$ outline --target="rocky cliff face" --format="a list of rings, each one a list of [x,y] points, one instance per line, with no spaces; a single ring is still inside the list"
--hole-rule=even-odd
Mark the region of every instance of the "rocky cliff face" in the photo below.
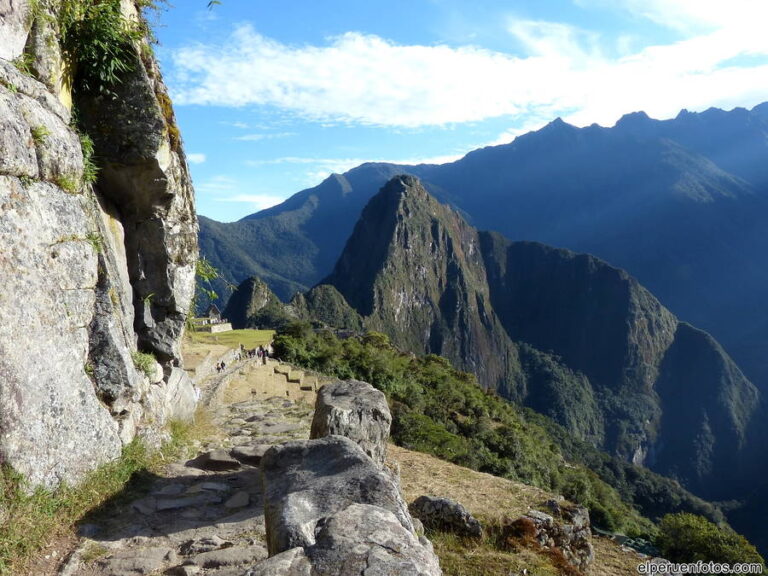
[[[0,277],[4,278],[0,301],[0,463],[8,463],[35,483],[49,486],[76,481],[95,466],[117,456],[122,446],[140,433],[149,434],[169,418],[188,416],[194,405],[193,387],[181,368],[179,343],[193,294],[197,243],[193,192],[166,91],[148,45],[139,39],[125,46],[132,64],[109,95],[83,89],[71,55],[61,49],[61,5],[55,1],[33,3],[0,0],[0,255]],[[92,183],[89,144],[82,134],[91,136],[101,171]],[[128,22],[140,19],[134,2],[115,4]],[[135,361],[138,351],[155,356],[138,371]]]
[[[518,353],[493,311],[477,232],[454,213],[430,196],[415,178],[407,176],[393,178],[366,207],[333,273],[323,282],[334,286],[355,309],[366,318],[366,324],[371,329],[387,332],[398,345],[415,352],[440,354],[457,361],[461,367],[476,374],[483,386],[501,391],[508,397],[519,398],[522,381]]]
[[[632,277],[594,257],[527,242],[511,242],[494,233],[480,233],[493,305],[511,338],[557,355],[567,367],[587,377],[595,404],[583,403],[575,409],[588,417],[596,407],[606,428],[600,445],[608,451],[681,480],[689,489],[712,498],[722,497],[729,484],[716,478],[744,469],[748,452],[748,427],[755,419],[760,403],[759,394],[713,337],[678,320]],[[561,396],[575,387],[570,381],[561,383]]]
[[[365,327],[386,332],[397,345],[414,352],[442,354],[477,376],[480,384],[543,412],[600,448],[678,478],[701,495],[724,498],[747,463],[756,441],[748,432],[759,412],[760,394],[711,336],[681,323],[632,277],[596,258],[526,242],[511,242],[496,234],[475,231],[454,212],[431,198],[415,178],[404,176],[393,178],[365,209],[333,273],[325,280],[362,316]]]

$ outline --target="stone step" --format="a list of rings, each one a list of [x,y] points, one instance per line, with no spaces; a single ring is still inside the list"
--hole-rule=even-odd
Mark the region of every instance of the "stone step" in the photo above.
[[[292,369],[290,366],[286,365],[279,365],[279,364],[274,366],[274,372],[277,374],[286,375],[286,376],[290,373]]]

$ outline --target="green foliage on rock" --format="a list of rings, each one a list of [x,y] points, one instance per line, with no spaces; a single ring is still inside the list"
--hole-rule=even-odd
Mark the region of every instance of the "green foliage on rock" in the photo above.
[[[99,169],[94,159],[94,143],[92,139],[88,134],[80,133],[79,136],[83,157],[83,175],[82,180],[86,185],[95,183],[98,177]]]
[[[152,354],[138,351],[132,352],[132,359],[137,370],[138,370],[144,374],[150,379],[154,374],[156,363],[156,359]]]
[[[44,125],[40,125],[31,128],[31,134],[33,141],[36,145],[41,145],[46,142],[47,138],[50,134],[50,130]]]
[[[113,87],[122,82],[123,75],[135,69],[137,53],[133,46],[147,35],[147,30],[143,22],[130,20],[125,17],[121,11],[120,0],[103,0],[99,2],[92,2],[88,0],[64,0],[59,11],[59,23],[62,49],[69,60],[77,80],[74,85],[84,92],[114,97]]]
[[[734,564],[741,563],[754,563],[765,565],[764,560],[753,546],[742,536],[728,529],[719,527],[701,516],[687,513],[666,515],[660,523],[657,544],[665,558],[674,562],[713,562]]]

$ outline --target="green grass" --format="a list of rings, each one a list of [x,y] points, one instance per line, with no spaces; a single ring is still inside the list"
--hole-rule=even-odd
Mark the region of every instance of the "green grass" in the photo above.
[[[36,145],[41,145],[46,142],[47,138],[50,134],[50,130],[46,126],[42,125],[38,125],[31,129],[31,135],[33,140]]]
[[[156,458],[141,442],[135,441],[124,448],[122,455],[118,460],[104,465],[93,472],[77,487],[64,486],[55,491],[50,491],[39,488],[30,493],[23,478],[7,467],[0,471],[0,507],[8,517],[0,531],[0,575],[15,574],[16,570],[49,540],[71,529],[78,520],[123,489],[134,473],[152,467]]]
[[[38,488],[30,491],[23,477],[7,466],[0,468],[0,576],[25,573],[25,564],[50,541],[73,531],[79,521],[95,512],[110,513],[103,508],[108,504],[118,504],[141,495],[146,487],[140,480],[149,472],[160,472],[166,462],[185,456],[193,442],[211,434],[210,418],[199,410],[192,422],[170,422],[169,427],[171,438],[159,451],[151,451],[138,438],[124,448],[121,457],[94,470],[78,486],[62,486],[54,491]]]
[[[195,343],[211,345],[221,345],[233,348],[237,348],[241,345],[247,349],[251,349],[261,345],[266,345],[271,342],[275,332],[272,330],[262,330],[244,329],[214,334],[205,332],[190,330],[188,334],[191,340]]]
[[[80,184],[79,179],[71,175],[61,175],[57,177],[55,182],[57,186],[66,192],[70,194],[76,194],[80,192]]]
[[[151,354],[138,351],[134,351],[132,354],[132,359],[136,369],[145,374],[149,379],[153,376],[155,371],[156,361],[155,357]]]

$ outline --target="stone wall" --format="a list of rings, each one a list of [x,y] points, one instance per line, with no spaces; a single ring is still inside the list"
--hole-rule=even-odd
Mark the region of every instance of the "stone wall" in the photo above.
[[[55,486],[62,482],[75,482],[95,466],[118,456],[123,445],[142,433],[157,439],[161,426],[170,419],[188,416],[194,408],[194,389],[186,373],[179,369],[182,363],[179,345],[194,289],[194,274],[197,255],[197,227],[193,189],[166,90],[149,46],[133,45],[135,65],[110,98],[71,89],[68,64],[59,47],[58,0],[41,0],[33,14],[24,0],[0,0],[0,278],[4,279],[0,299],[0,463],[8,463],[37,485]],[[81,129],[93,138],[102,171],[94,185],[83,183],[84,158],[80,137],[71,125],[73,105],[77,108]],[[154,355],[159,365],[147,375],[136,369],[133,358],[138,350]],[[121,5],[127,17],[137,18],[134,2],[126,0]],[[27,66],[15,66],[12,61],[21,57]]]

